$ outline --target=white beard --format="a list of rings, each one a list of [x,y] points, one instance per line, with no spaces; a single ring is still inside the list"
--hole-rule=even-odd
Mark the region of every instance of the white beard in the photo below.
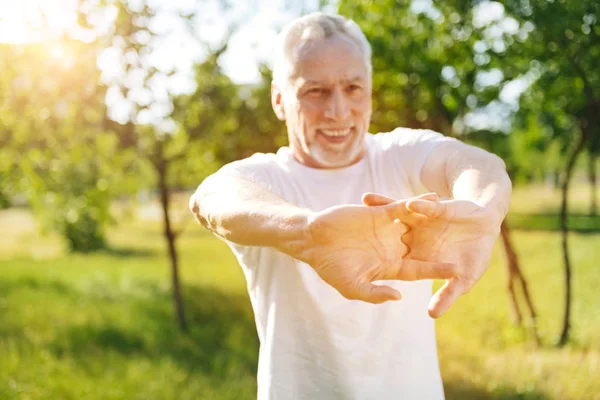
[[[336,145],[329,144],[329,151],[324,151],[322,147],[315,142],[308,145],[307,153],[311,155],[316,162],[327,168],[340,168],[347,165],[354,160],[355,160],[360,153],[362,149],[364,138],[356,140],[355,138],[350,148],[346,152],[346,154],[343,158],[332,157],[331,154],[338,154],[342,152],[347,143],[343,143]],[[331,160],[334,158],[335,161]]]

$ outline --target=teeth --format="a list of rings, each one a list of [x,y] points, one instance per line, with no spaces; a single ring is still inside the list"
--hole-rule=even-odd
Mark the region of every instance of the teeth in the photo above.
[[[340,130],[325,130],[323,129],[321,130],[325,135],[333,137],[339,137],[347,135],[350,131],[350,128],[346,129]]]

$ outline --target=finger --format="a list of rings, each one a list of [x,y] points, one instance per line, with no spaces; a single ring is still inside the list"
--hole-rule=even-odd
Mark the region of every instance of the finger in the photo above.
[[[412,213],[407,206],[407,200],[400,201],[396,201],[392,203],[385,205],[384,209],[390,219],[395,222],[414,222],[410,217]]]
[[[358,294],[357,299],[360,300],[375,304],[379,304],[391,300],[399,300],[403,297],[398,291],[388,286],[382,285],[377,285],[367,282],[359,285],[358,288]]]
[[[426,194],[415,198],[402,200],[391,203],[384,206],[389,217],[395,222],[402,222],[411,226],[426,218],[427,216],[409,209],[408,202],[421,201],[428,203],[431,201],[423,199],[432,198],[437,198],[437,194]],[[434,200],[433,204],[436,204]]]
[[[409,200],[406,205],[406,207],[409,211],[425,215],[428,217],[436,218],[441,216],[447,214],[448,210],[447,203],[440,202],[426,201],[422,199],[416,199],[414,200]]]
[[[362,195],[362,200],[363,204],[367,206],[377,206],[386,205],[395,202],[396,200],[386,196],[379,194],[369,192]],[[426,193],[415,197],[412,199],[420,199],[434,201],[439,201],[439,194],[431,192],[433,193]]]
[[[380,194],[372,193],[369,192],[362,195],[362,203],[367,206],[380,206],[389,204],[394,202],[395,200],[389,197]]]
[[[434,318],[438,318],[444,314],[464,292],[463,283],[458,279],[451,279],[444,284],[434,295],[430,301],[428,312],[430,317]]]
[[[440,198],[438,194],[434,192],[430,192],[430,193],[421,194],[421,195],[415,197],[415,199],[419,199],[433,201],[438,201]]]
[[[387,269],[383,278],[379,279],[395,279],[407,281],[423,280],[428,279],[450,279],[456,276],[457,268],[455,263],[432,262],[409,259],[401,259],[393,266]]]

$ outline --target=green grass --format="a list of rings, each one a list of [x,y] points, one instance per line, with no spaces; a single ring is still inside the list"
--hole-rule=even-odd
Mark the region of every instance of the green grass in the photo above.
[[[560,190],[541,184],[530,185],[530,186],[517,188],[514,193],[511,206],[511,212],[508,218],[510,226],[522,230],[545,230],[560,231],[560,217],[561,195]],[[582,232],[600,232],[600,209],[596,210],[598,215],[590,217],[590,199],[591,195],[590,186],[578,183],[569,189],[568,204],[568,211],[567,226],[571,231]],[[600,188],[597,189],[597,197],[600,202]]]
[[[251,310],[242,273],[226,245],[193,224],[189,224],[178,245],[180,251],[184,297],[191,328],[187,334],[178,331],[172,312],[169,268],[159,222],[151,220],[128,220],[111,229],[109,235],[111,250],[86,256],[66,254],[58,237],[38,235],[29,214],[20,210],[0,211],[0,399],[253,399],[256,395],[255,380],[258,344]],[[559,336],[564,294],[559,234],[551,231],[516,231],[513,238],[539,315],[538,327],[543,347],[535,348],[527,325],[521,329],[511,323],[503,253],[498,245],[489,271],[471,293],[463,297],[437,324],[439,355],[448,399],[600,399],[600,299],[596,291],[600,284],[600,274],[596,260],[600,247],[600,233],[573,234],[574,291],[572,341],[564,349],[552,346]],[[528,212],[530,195],[516,191],[513,204],[520,213]],[[556,200],[548,200],[547,213],[555,211]],[[175,207],[185,208],[185,198]]]

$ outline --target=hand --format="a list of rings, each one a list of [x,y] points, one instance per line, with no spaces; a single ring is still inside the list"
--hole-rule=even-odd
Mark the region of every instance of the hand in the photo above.
[[[452,277],[446,279],[446,283],[433,296],[429,305],[429,315],[434,318],[438,318],[446,312],[459,296],[468,292],[487,270],[491,257],[492,250],[500,228],[497,215],[487,208],[465,200],[431,201],[422,198],[406,202],[406,206],[411,211],[427,217],[423,219],[401,238],[410,249],[408,257],[431,262],[451,262],[457,266]],[[363,204],[370,206],[383,206],[397,203],[392,199],[381,195],[369,193],[363,196]]]
[[[444,279],[454,277],[456,267],[451,263],[419,261],[417,257],[405,257],[408,249],[401,241],[402,235],[423,221],[425,217],[412,213],[406,207],[408,200],[390,202],[382,207],[369,207],[353,205],[347,205],[332,207],[316,213],[309,223],[308,241],[301,252],[296,258],[309,264],[325,282],[332,286],[348,299],[357,299],[372,303],[379,303],[389,300],[398,300],[402,297],[399,292],[389,286],[375,285],[373,281],[390,279],[397,280]],[[419,198],[437,200],[437,194],[422,196]]]

